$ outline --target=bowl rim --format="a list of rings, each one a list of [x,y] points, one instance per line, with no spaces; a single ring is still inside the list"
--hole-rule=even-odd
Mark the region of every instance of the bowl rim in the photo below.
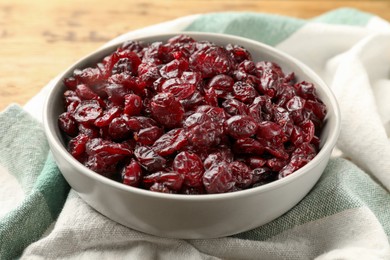
[[[48,84],[49,90],[44,102],[43,113],[43,124],[45,133],[51,148],[56,150],[66,161],[74,166],[81,174],[84,174],[88,177],[119,190],[136,194],[142,196],[159,199],[190,201],[214,201],[230,199],[235,199],[248,196],[253,196],[271,190],[280,188],[289,183],[304,177],[307,174],[318,164],[327,157],[326,155],[331,152],[335,145],[340,133],[341,123],[340,109],[338,103],[334,94],[325,82],[310,68],[302,62],[288,54],[264,43],[243,37],[228,34],[203,32],[196,32],[181,31],[175,32],[152,34],[129,38],[118,42],[110,42],[78,60],[61,73]],[[334,128],[329,130],[329,134],[326,141],[314,158],[301,168],[290,175],[264,185],[234,192],[215,194],[200,194],[196,195],[160,193],[126,185],[103,176],[89,169],[72,157],[56,134],[52,130],[50,126],[49,109],[51,100],[65,75],[69,74],[73,70],[82,62],[95,56],[100,56],[110,54],[109,50],[119,46],[123,43],[130,40],[148,42],[149,39],[172,37],[181,34],[187,35],[191,37],[217,37],[220,39],[237,42],[243,42],[257,46],[266,51],[270,52],[274,55],[284,60],[288,60],[301,69],[312,79],[315,84],[316,88],[320,88],[327,97],[333,109],[335,123]]]

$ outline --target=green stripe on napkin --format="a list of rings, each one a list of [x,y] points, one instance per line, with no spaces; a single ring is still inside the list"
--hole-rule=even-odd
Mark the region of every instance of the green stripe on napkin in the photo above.
[[[274,15],[249,13],[216,13],[210,14],[203,15],[196,20],[185,29],[187,31],[212,32],[230,34],[244,37],[262,42],[271,45],[275,45],[288,37],[305,24],[304,20],[293,18]]]
[[[357,26],[365,26],[372,17],[373,19],[373,15],[351,8],[341,8],[324,14],[313,19],[311,20],[313,21],[325,23],[330,24],[354,25]]]
[[[238,13],[233,12],[229,13],[215,13],[202,15],[188,26],[185,31],[209,32],[230,34],[247,38],[259,41],[269,45],[274,46],[286,39],[295,32],[310,21],[289,17],[269,14],[249,13]],[[333,24],[365,26],[373,15],[350,8],[340,8],[317,17],[311,20],[312,21]]]
[[[7,110],[0,114],[0,164],[8,169],[8,172],[16,177],[25,193],[25,197],[20,205],[0,219],[0,259],[12,259],[20,255],[26,246],[39,239],[52,222],[56,219],[64,204],[69,189],[68,185],[60,173],[52,157],[49,152],[49,147],[41,125],[18,106],[11,106]]]

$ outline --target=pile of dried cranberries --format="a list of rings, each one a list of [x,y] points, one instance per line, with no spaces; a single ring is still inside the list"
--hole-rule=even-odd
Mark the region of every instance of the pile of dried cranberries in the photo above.
[[[67,89],[64,93],[65,112],[59,116],[59,127],[69,136],[68,149],[72,156],[95,172],[128,185],[159,192],[188,194],[222,193],[251,188],[285,177],[305,165],[317,154],[319,147],[319,136],[326,113],[326,107],[316,94],[314,84],[307,82],[297,82],[293,73],[286,75],[277,64],[266,61],[253,61],[249,52],[243,47],[229,44],[224,47],[205,41],[197,41],[185,35],[179,35],[169,39],[166,43],[156,42],[149,44],[131,41],[124,44],[93,67],[74,70],[73,75],[63,81]]]

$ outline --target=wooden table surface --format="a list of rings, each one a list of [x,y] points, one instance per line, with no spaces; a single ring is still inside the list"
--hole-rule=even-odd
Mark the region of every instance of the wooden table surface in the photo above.
[[[12,103],[24,104],[40,90],[50,80],[81,57],[93,51],[107,41],[125,32],[190,14],[225,11],[245,11],[270,13],[293,16],[300,18],[310,18],[339,7],[351,7],[375,14],[390,21],[390,0],[290,0],[243,0],[239,1],[219,0],[129,0],[125,1],[115,0],[104,1],[100,0],[69,0],[63,1],[57,0],[1,0],[0,8],[0,111]]]

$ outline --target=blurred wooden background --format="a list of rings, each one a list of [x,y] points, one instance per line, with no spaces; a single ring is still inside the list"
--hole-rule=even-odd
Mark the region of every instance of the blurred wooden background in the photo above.
[[[0,8],[0,111],[11,103],[24,104],[42,88],[51,79],[84,55],[88,54],[107,41],[125,32],[190,14],[227,11],[246,11],[271,13],[291,16],[301,18],[310,18],[334,9],[344,7],[351,7],[375,14],[390,21],[390,0],[287,0],[239,0],[235,1],[221,0],[129,0],[122,1],[118,0],[87,0],[83,1],[77,0],[56,1],[40,0],[1,0]]]

